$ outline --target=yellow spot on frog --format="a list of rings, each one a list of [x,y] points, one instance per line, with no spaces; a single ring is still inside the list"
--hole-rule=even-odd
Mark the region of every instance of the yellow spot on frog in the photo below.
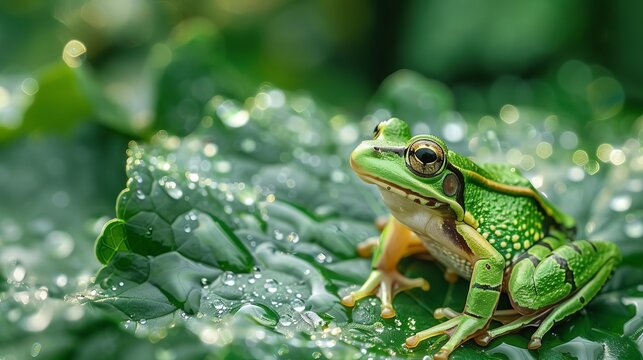
[[[495,239],[490,239],[489,242],[490,244],[494,244],[495,243]]]
[[[520,236],[516,234],[515,233],[512,237],[512,241],[515,242],[517,242],[520,238]]]
[[[512,255],[511,253],[506,253],[505,256],[506,259],[510,259]]]
[[[525,237],[528,237],[529,236],[529,232],[527,231],[525,231]]]
[[[491,225],[490,228],[490,230],[494,231],[495,229],[496,231],[496,226],[495,225]]]
[[[505,241],[502,241],[500,244],[501,247],[504,248],[508,245],[507,244]]]
[[[534,234],[535,231],[534,228],[532,228],[528,231],[530,231],[530,234]]]
[[[539,234],[540,235],[541,234],[536,233],[535,235],[534,233],[534,241],[538,241],[540,238]]]
[[[501,236],[502,232],[499,230],[497,230],[493,233],[497,236]]]
[[[521,244],[519,243],[515,243],[514,242],[513,247],[516,250],[520,250],[521,248]]]
[[[529,240],[525,240],[523,243],[524,248],[528,248],[532,245],[531,244]]]

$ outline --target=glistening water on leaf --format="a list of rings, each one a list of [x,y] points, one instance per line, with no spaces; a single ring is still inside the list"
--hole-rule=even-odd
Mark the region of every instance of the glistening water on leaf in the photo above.
[[[350,311],[339,304],[339,298],[364,281],[370,270],[369,261],[358,257],[354,250],[359,242],[377,233],[372,219],[385,212],[374,190],[360,183],[350,172],[347,162],[348,152],[362,136],[347,136],[357,130],[353,122],[336,116],[328,123],[329,113],[307,96],[286,93],[267,86],[242,104],[216,95],[208,102],[205,115],[193,133],[181,138],[160,130],[148,144],[130,143],[127,165],[128,184],[117,200],[117,219],[107,224],[96,243],[97,257],[106,264],[96,278],[101,287],[90,303],[97,306],[117,309],[138,334],[154,337],[167,333],[176,323],[183,323],[205,343],[235,353],[240,341],[273,343],[287,354],[344,354],[406,357],[437,352],[444,338],[433,339],[410,351],[403,346],[405,337],[438,323],[431,314],[438,307],[462,308],[468,288],[463,279],[450,286],[444,279],[442,267],[420,259],[408,259],[400,268],[408,277],[423,277],[431,282],[431,291],[412,290],[395,298],[395,319],[380,319],[379,299],[365,299]],[[528,358],[571,355],[587,359],[588,355],[577,344],[593,344],[607,355],[630,357],[639,355],[640,333],[628,330],[639,316],[620,297],[613,300],[621,306],[602,306],[612,290],[638,300],[643,294],[635,283],[610,281],[604,293],[585,310],[549,333],[538,352],[526,350],[529,332],[496,339],[486,349],[470,343],[453,353],[453,358],[477,358],[481,356],[522,356]],[[453,139],[453,147],[485,160],[508,152],[521,154],[518,163],[533,169],[534,149],[546,132],[564,132],[564,126],[544,131],[526,143],[511,134],[521,127],[533,128],[538,115],[522,114],[521,120],[508,125],[493,120],[495,132],[488,128],[490,121],[480,122],[480,129],[453,128],[453,112],[428,123],[418,122],[416,127],[430,126],[434,133]],[[605,169],[579,182],[577,173],[556,171],[565,165],[556,157],[538,161],[538,169],[528,174],[551,199],[576,216],[580,224],[591,223],[596,211],[591,196],[578,196],[609,188],[622,179],[638,179],[633,167]],[[605,216],[624,230],[632,221],[630,212],[609,211]],[[615,320],[609,330],[588,325],[593,317],[613,312]],[[253,319],[250,332],[236,332],[229,324],[240,317]],[[384,110],[378,110],[360,125],[365,139]],[[620,279],[625,274],[640,275],[640,268],[621,267],[613,278]],[[421,86],[403,85],[411,91],[430,92],[430,82]],[[580,230],[593,239],[600,228],[594,219],[594,227]],[[395,81],[416,81],[417,76],[393,77],[388,86],[396,86]],[[608,237],[620,244],[632,244],[627,235]],[[626,257],[642,252],[640,244],[632,246]],[[553,151],[562,155],[573,151],[555,147]],[[415,105],[398,101],[401,107]]]

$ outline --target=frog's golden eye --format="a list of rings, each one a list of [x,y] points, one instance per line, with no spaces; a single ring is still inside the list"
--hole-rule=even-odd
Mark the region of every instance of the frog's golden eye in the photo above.
[[[373,133],[373,139],[376,139],[380,134],[382,130],[382,124],[380,121],[375,127]]]
[[[445,164],[444,153],[443,149],[434,141],[421,139],[408,146],[406,153],[405,159],[407,167],[415,174],[419,176],[426,177],[434,176],[440,173],[443,169]]]

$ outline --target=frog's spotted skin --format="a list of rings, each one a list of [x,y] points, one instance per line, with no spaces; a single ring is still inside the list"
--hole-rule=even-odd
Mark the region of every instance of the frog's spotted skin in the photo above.
[[[430,134],[411,137],[408,125],[399,119],[391,119],[376,126],[374,139],[362,142],[351,154],[351,166],[364,181],[377,185],[392,215],[380,237],[373,259],[371,275],[360,289],[343,298],[342,303],[350,307],[365,296],[375,294],[382,300],[382,317],[395,317],[392,301],[394,293],[417,286],[428,290],[428,283],[420,279],[408,279],[397,272],[397,264],[402,257],[418,253],[418,244],[422,243],[433,258],[442,263],[451,271],[471,280],[465,307],[461,314],[449,309],[435,309],[436,318],[448,317],[447,321],[409,337],[406,342],[407,347],[415,347],[420,341],[444,333],[449,334],[449,340],[434,357],[443,360],[460,344],[474,337],[479,344],[486,345],[491,339],[525,327],[538,325],[528,348],[539,348],[542,338],[554,324],[584,307],[596,295],[620,260],[619,249],[611,242],[572,241],[575,227],[574,220],[551,204],[516,170],[506,165],[479,165],[449,150],[442,140]],[[496,312],[501,291],[508,293],[513,309]],[[505,325],[488,330],[493,317],[512,315]]]
[[[544,237],[544,230],[545,216],[538,208],[537,204],[531,198],[516,198],[508,195],[495,192],[487,191],[474,184],[466,188],[465,198],[477,198],[482,195],[489,200],[484,203],[479,202],[465,203],[466,208],[478,222],[477,230],[505,259],[508,266],[515,255],[520,254]]]

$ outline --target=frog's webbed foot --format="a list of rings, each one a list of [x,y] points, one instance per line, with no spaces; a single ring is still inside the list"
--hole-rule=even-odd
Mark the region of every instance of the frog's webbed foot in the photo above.
[[[346,306],[350,307],[354,306],[356,301],[371,295],[376,295],[381,301],[381,317],[386,318],[390,318],[395,317],[396,313],[392,305],[392,301],[395,295],[400,292],[406,290],[419,287],[426,291],[429,290],[429,283],[425,279],[419,278],[410,279],[404,276],[396,270],[387,271],[377,270],[373,270],[364,284],[356,291],[342,298],[341,303]]]
[[[442,360],[447,359],[450,353],[458,346],[470,338],[483,331],[488,326],[489,320],[464,313],[456,316],[442,323],[420,332],[406,339],[405,344],[407,348],[415,348],[421,341],[438,335],[445,334],[449,335],[450,339],[447,343],[443,345],[439,352],[434,355],[434,359]],[[446,318],[453,314],[449,312],[457,313],[451,309],[447,308],[442,308],[443,314]]]

